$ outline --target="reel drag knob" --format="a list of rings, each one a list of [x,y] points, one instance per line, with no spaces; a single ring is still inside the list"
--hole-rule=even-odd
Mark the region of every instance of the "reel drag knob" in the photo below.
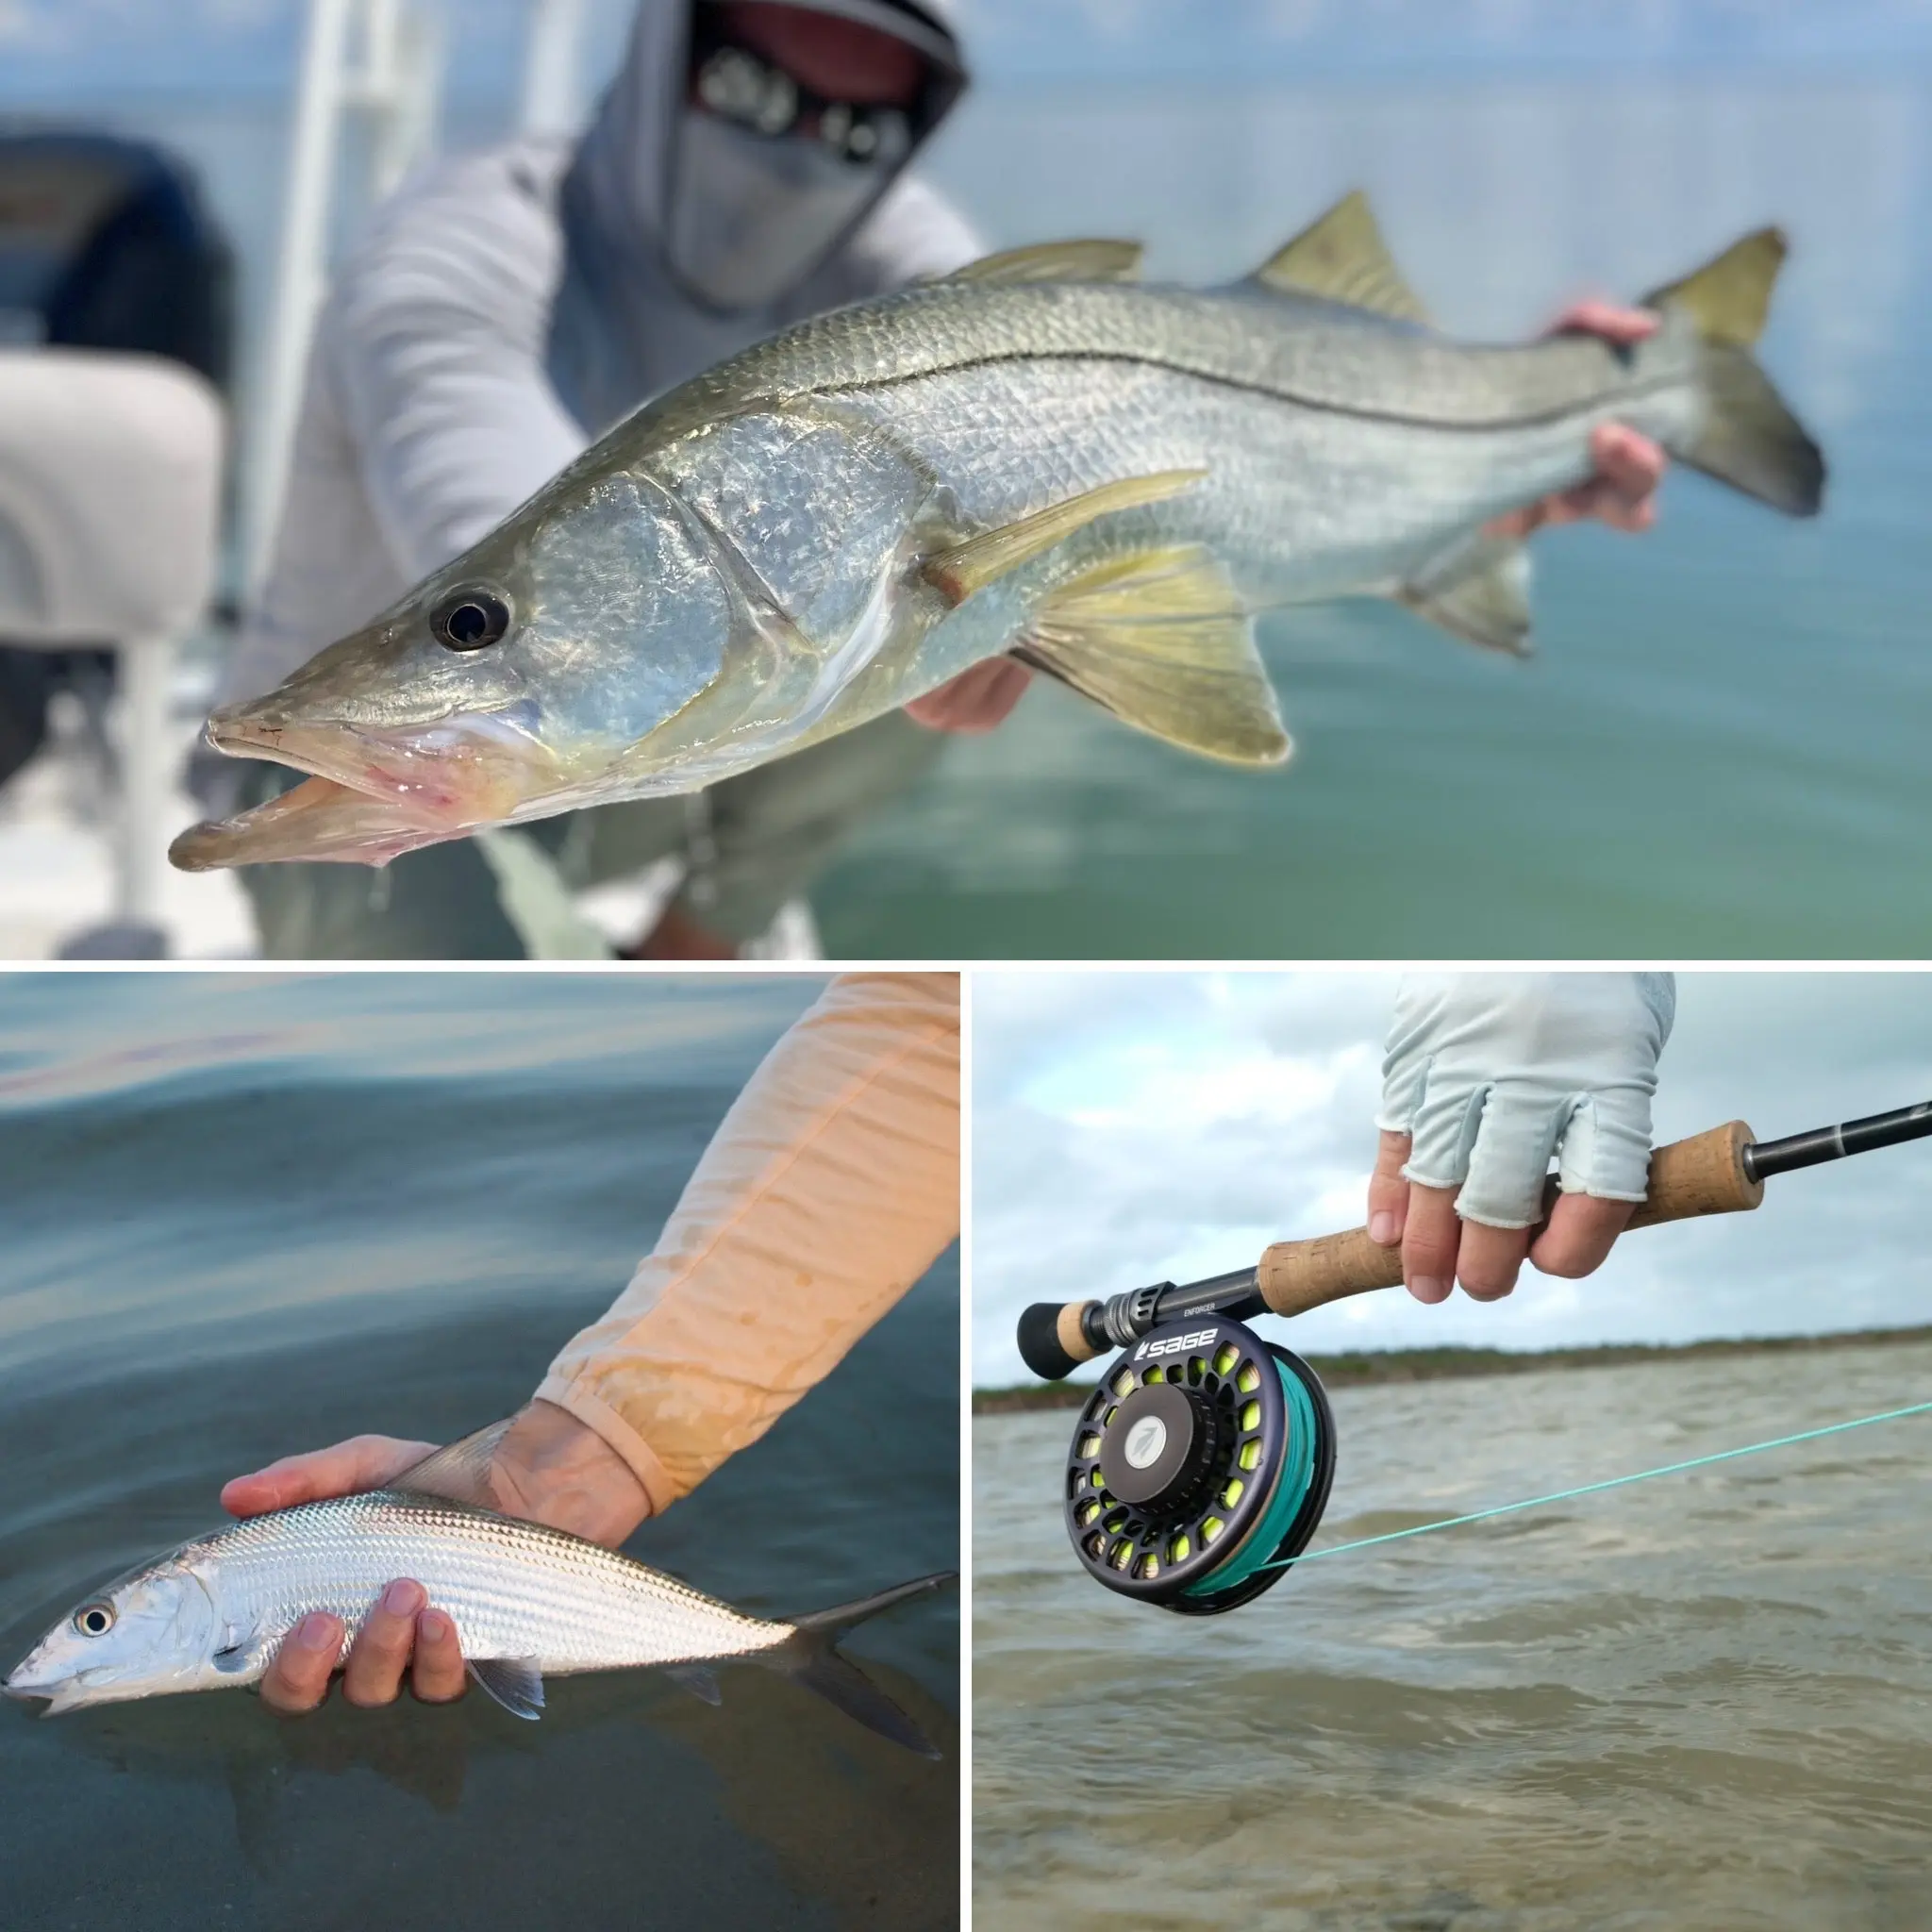
[[[1155,1328],[1110,1364],[1076,1424],[1066,1476],[1066,1527],[1084,1568],[1109,1590],[1186,1614],[1216,1614],[1246,1602],[1277,1581],[1317,1527],[1332,1479],[1335,1434],[1332,1415],[1319,1380],[1306,1363],[1229,1318],[1207,1317]]]
[[[1156,1513],[1182,1515],[1197,1491],[1205,1489],[1219,1459],[1220,1419],[1216,1405],[1198,1391],[1163,1380],[1134,1389],[1120,1404],[1118,1415],[1103,1433],[1100,1464],[1107,1491],[1126,1504]]]

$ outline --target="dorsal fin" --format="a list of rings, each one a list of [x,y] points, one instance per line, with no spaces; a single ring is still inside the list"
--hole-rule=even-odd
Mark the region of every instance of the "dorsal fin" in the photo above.
[[[493,1454],[514,1418],[505,1418],[440,1449],[398,1475],[386,1486],[389,1490],[429,1495],[476,1507],[495,1509],[499,1507],[488,1476]]]
[[[1270,289],[1322,297],[1406,321],[1427,325],[1427,313],[1394,264],[1363,192],[1354,190],[1310,225],[1290,241],[1256,271],[1251,279]]]
[[[1138,278],[1143,248],[1141,242],[1116,240],[1088,239],[1037,243],[987,256],[968,264],[939,279],[998,283],[1022,283],[1050,281],[1129,281]]]

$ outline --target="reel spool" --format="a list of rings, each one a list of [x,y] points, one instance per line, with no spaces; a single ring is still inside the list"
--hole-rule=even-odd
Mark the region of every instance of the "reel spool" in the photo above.
[[[1077,1557],[1091,1576],[1115,1592],[1188,1615],[1218,1614],[1248,1602],[1279,1579],[1313,1536],[1328,1499],[1335,1463],[1336,1426],[1322,1383],[1305,1361],[1229,1317],[1208,1316],[1155,1326],[1111,1363],[1079,1416],[1067,1462],[1065,1521]]]

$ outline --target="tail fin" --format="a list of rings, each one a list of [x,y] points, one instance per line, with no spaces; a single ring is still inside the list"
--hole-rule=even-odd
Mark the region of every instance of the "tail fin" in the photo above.
[[[957,1573],[947,1572],[920,1577],[860,1600],[823,1609],[793,1620],[793,1636],[758,1659],[786,1673],[868,1728],[904,1747],[932,1759],[942,1756],[908,1715],[836,1648],[839,1639],[853,1626],[902,1602],[957,1581]]]
[[[1705,266],[1642,298],[1644,307],[1687,311],[1703,340],[1702,370],[1708,417],[1694,443],[1681,454],[1689,464],[1790,515],[1816,515],[1822,502],[1826,469],[1822,452],[1787,407],[1750,352],[1764,325],[1775,279],[1786,254],[1786,239],[1774,226],[1746,236]]]

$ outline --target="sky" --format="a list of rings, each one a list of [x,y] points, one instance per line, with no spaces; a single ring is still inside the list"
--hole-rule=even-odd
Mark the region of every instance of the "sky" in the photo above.
[[[1252,973],[981,972],[974,991],[972,1366],[975,1387],[1006,1386],[1026,1379],[1011,1337],[1021,1308],[1250,1267],[1269,1242],[1360,1224],[1374,1151],[1381,1043],[1397,980],[1393,974],[1270,971]],[[1625,1239],[1595,1277],[1567,1282],[1526,1273],[1508,1301],[1422,1307],[1399,1290],[1357,1297],[1264,1330],[1313,1352],[1461,1344],[1520,1349],[1899,1326],[1932,1322],[1932,1277],[1917,1205],[1932,1187],[1932,1141],[1774,1179],[1757,1213],[1645,1230]],[[1654,1138],[1666,1142],[1739,1117],[1769,1139],[1932,1098],[1932,974],[1681,973],[1676,1024],[1661,1066]]]
[[[1709,61],[1787,65],[1842,56],[1922,58],[1932,52],[1932,7],[1927,0],[1215,0],[1211,13],[1195,0],[950,0],[981,74],[991,79],[1162,81],[1240,66],[1242,73],[1291,75],[1463,63],[1541,68]],[[307,9],[302,0],[0,0],[0,102],[89,87],[193,90],[286,86]],[[529,0],[440,0],[450,32],[457,88],[501,86],[521,44]],[[608,69],[631,9],[631,0],[585,0],[587,78]]]

